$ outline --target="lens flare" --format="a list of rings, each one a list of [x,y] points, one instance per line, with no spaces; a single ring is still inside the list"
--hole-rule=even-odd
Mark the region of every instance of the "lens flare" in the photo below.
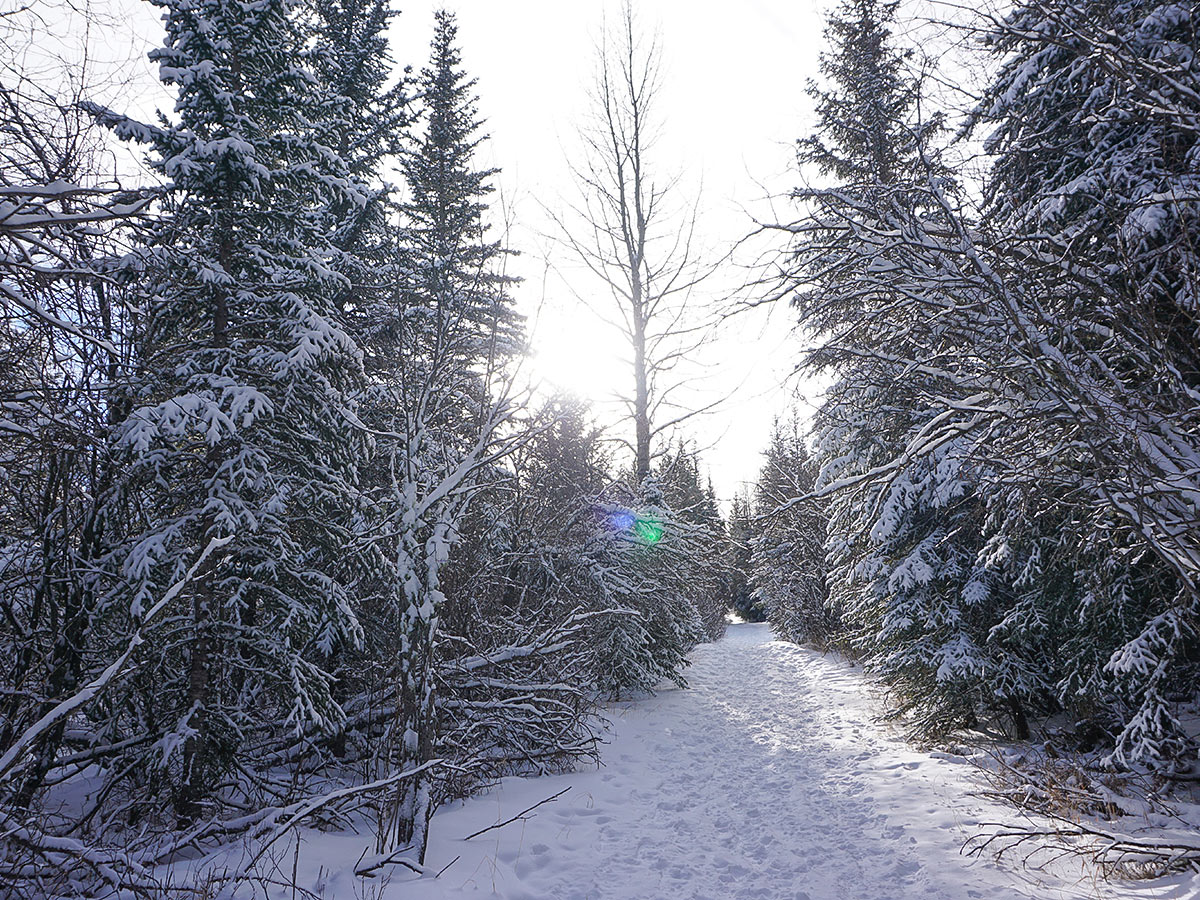
[[[631,511],[625,510],[619,510],[609,514],[609,520],[610,526],[613,530],[623,532],[629,532],[634,528],[637,520],[635,515]]]
[[[648,544],[657,544],[662,537],[663,531],[661,523],[651,518],[646,518],[638,517],[633,529],[636,536]]]
[[[637,514],[627,509],[616,509],[606,513],[605,517],[608,528],[613,531],[631,536],[646,544],[652,545],[658,543],[663,537],[663,526],[659,520],[649,515]]]

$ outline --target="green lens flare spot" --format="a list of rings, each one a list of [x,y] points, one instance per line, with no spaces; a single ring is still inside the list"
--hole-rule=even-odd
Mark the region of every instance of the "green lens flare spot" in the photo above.
[[[663,527],[658,521],[651,519],[646,519],[638,518],[634,525],[633,531],[638,538],[648,544],[656,544],[661,540],[663,532]]]

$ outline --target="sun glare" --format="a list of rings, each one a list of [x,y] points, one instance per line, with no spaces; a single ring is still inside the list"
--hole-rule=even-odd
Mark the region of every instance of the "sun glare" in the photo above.
[[[608,326],[587,315],[566,315],[560,313],[539,323],[533,338],[533,368],[537,379],[548,387],[567,391],[597,403],[603,403],[624,392],[632,378],[627,365],[621,360],[619,339]]]

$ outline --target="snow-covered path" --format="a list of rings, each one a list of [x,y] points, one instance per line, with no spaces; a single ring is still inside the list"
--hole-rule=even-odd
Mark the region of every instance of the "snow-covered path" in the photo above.
[[[428,863],[435,869],[450,865],[438,879],[394,876],[384,896],[416,900],[436,900],[463,896],[557,900],[701,900],[842,900],[994,900],[1189,895],[1183,885],[1117,889],[963,856],[959,849],[979,818],[1004,814],[974,798],[967,766],[911,750],[873,721],[860,674],[839,661],[772,639],[764,625],[735,625],[723,641],[696,649],[687,690],[665,690],[653,698],[609,708],[613,726],[601,769],[557,777],[508,780],[484,796],[444,809],[435,817]],[[571,790],[529,817],[465,842],[464,836],[492,822],[502,821],[568,786]],[[321,884],[323,896],[351,899],[349,882]]]

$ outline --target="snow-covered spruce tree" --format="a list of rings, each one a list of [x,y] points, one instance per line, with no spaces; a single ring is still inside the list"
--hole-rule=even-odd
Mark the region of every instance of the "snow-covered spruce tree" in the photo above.
[[[398,773],[433,760],[437,745],[435,650],[443,604],[442,573],[472,497],[495,469],[494,464],[522,440],[518,430],[507,426],[516,409],[505,367],[521,346],[521,325],[506,291],[512,280],[502,272],[508,253],[486,235],[490,170],[474,169],[474,155],[481,139],[471,81],[463,73],[452,14],[437,13],[431,61],[418,80],[424,115],[422,131],[402,165],[409,197],[401,207],[402,223],[395,235],[395,277],[390,294],[364,309],[359,323],[370,385],[362,416],[377,439],[368,482],[376,510],[370,536],[392,567],[377,598],[372,639],[382,642],[372,655],[382,665],[381,682],[394,692],[383,746],[374,750],[385,773]],[[380,810],[379,853],[402,853],[411,865],[420,867],[435,797],[434,774],[427,771],[402,782]]]
[[[1042,564],[1068,578],[1061,616],[1077,626],[1064,644],[1058,696],[1082,715],[1118,723],[1113,761],[1161,763],[1183,754],[1187,741],[1171,707],[1174,697],[1194,691],[1197,616],[1200,611],[1200,553],[1192,501],[1200,483],[1200,423],[1195,415],[1200,359],[1196,342],[1200,278],[1193,238],[1200,223],[1200,148],[1194,127],[1200,104],[1193,86],[1197,20],[1193,6],[1163,0],[1079,5],[1056,1],[1019,4],[992,29],[991,46],[1003,65],[972,120],[994,158],[984,216],[998,251],[975,275],[988,288],[997,314],[1010,322],[1008,342],[1021,358],[1021,415],[1014,416],[1011,398],[1002,397],[1006,426],[991,455],[1013,463],[1006,475],[1021,488],[1025,507],[1054,504],[1072,525],[1042,543]],[[996,339],[991,355],[1012,366],[1013,351]]]
[[[114,594],[134,626],[170,585],[182,584],[164,617],[171,627],[143,649],[138,686],[123,699],[139,730],[155,731],[156,753],[137,750],[148,783],[166,783],[180,823],[193,822],[231,799],[228,777],[239,768],[248,736],[284,728],[336,728],[342,712],[331,696],[326,656],[337,644],[361,639],[350,596],[336,573],[339,548],[349,543],[357,464],[365,446],[347,405],[362,376],[359,355],[331,299],[345,290],[345,278],[329,265],[333,252],[323,225],[329,205],[345,201],[349,182],[344,164],[318,137],[322,94],[305,63],[305,35],[288,0],[268,0],[250,7],[231,0],[163,1],[166,44],[153,53],[163,82],[177,89],[175,117],[154,128],[106,114],[119,133],[151,144],[153,165],[172,185],[173,204],[130,263],[144,293],[134,408],[118,429],[135,485],[131,538],[119,550],[123,585]]]
[[[935,122],[914,129],[918,86],[905,69],[905,54],[895,47],[891,34],[897,3],[884,0],[846,0],[829,15],[826,37],[830,47],[820,58],[825,87],[809,86],[818,108],[818,133],[799,143],[798,159],[834,184],[794,192],[809,213],[795,229],[795,276],[800,287],[792,298],[804,322],[822,341],[806,362],[813,368],[834,372],[836,380],[817,416],[815,447],[820,486],[828,495],[828,602],[856,632],[853,647],[869,660],[880,659],[894,617],[920,629],[925,624],[905,610],[888,574],[912,565],[899,547],[881,547],[875,532],[877,511],[883,503],[889,484],[870,475],[899,456],[925,412],[920,395],[924,385],[902,378],[904,341],[893,345],[905,324],[891,316],[894,301],[886,286],[869,277],[872,268],[887,264],[886,255],[876,259],[860,238],[861,230],[896,230],[905,219],[919,214],[922,144]],[[776,599],[778,626],[786,636],[806,637],[805,619],[812,620],[819,632],[825,603],[804,590],[806,612],[791,607],[785,593]],[[782,453],[803,468],[805,452],[799,436],[794,433]],[[891,517],[913,525],[920,511],[901,504]],[[801,470],[784,476],[800,487],[812,475]],[[767,472],[769,482],[779,482],[781,473]],[[942,589],[953,594],[953,582]]]
[[[1021,545],[991,540],[993,497],[985,494],[991,481],[979,481],[971,447],[949,441],[911,459],[903,456],[922,436],[915,427],[897,460],[876,477],[882,486],[874,492],[836,491],[829,496],[830,523],[861,522],[871,529],[865,534],[830,530],[826,567],[832,596],[847,629],[844,639],[891,688],[896,714],[908,716],[913,735],[923,739],[940,737],[986,718],[1009,725],[1015,737],[1028,737],[1028,711],[1044,711],[1051,678],[1032,653],[1045,633],[1019,627],[1009,577],[1021,560],[1013,557]],[[818,418],[818,449],[842,438],[842,425],[830,413],[854,420],[859,412],[844,405],[823,409]]]
[[[751,495],[746,491],[739,491],[732,500],[728,526],[729,538],[729,551],[728,607],[746,621],[761,622],[766,620],[766,612],[757,594],[756,581],[753,571],[753,545],[757,532]]]
[[[728,541],[712,489],[701,480],[698,454],[682,443],[670,448],[636,491],[625,481],[617,481],[606,491],[603,504],[605,529],[598,535],[610,568],[606,583],[612,606],[620,612],[600,640],[597,662],[597,685],[610,697],[652,690],[665,679],[684,687],[688,653],[700,641],[717,639],[724,633],[728,594]]]
[[[595,684],[604,696],[619,698],[634,692],[652,691],[665,680],[686,687],[683,671],[688,664],[687,653],[705,637],[705,623],[687,576],[697,574],[697,549],[707,531],[683,519],[669,505],[657,474],[647,475],[636,492],[622,480],[609,485],[598,507],[603,517],[596,534],[596,554],[601,563],[606,606],[615,616],[604,622],[596,644]]]
[[[961,299],[937,292],[940,261],[934,254],[918,260],[911,250],[954,228],[943,202],[954,187],[929,147],[939,119],[919,120],[918,83],[906,73],[903,56],[889,35],[897,4],[866,0],[847,0],[832,13],[827,34],[833,47],[821,59],[827,90],[815,88],[820,134],[800,143],[800,158],[834,184],[795,192],[808,215],[793,226],[795,271],[785,288],[820,342],[807,365],[837,378],[816,418],[817,489],[828,498],[827,586],[830,602],[850,631],[846,639],[893,688],[899,711],[919,712],[915,730],[926,737],[972,723],[979,712],[1010,714],[1018,732],[1024,731],[1024,705],[1037,690],[1022,662],[987,638],[1003,613],[981,533],[986,498],[980,490],[988,475],[974,460],[969,438],[952,430],[970,414],[944,407],[944,398],[965,399],[957,379],[962,368],[977,364],[967,355],[971,334],[946,322]],[[925,431],[936,426],[946,429],[940,441],[927,441]]]
[[[325,92],[319,122],[323,141],[336,152],[354,182],[355,192],[328,206],[330,242],[336,252],[339,269],[349,280],[337,303],[351,319],[371,306],[367,294],[377,299],[386,293],[394,253],[388,225],[389,191],[383,181],[385,165],[400,156],[410,119],[407,76],[393,82],[395,65],[389,52],[386,30],[394,17],[389,0],[315,0],[311,8],[315,47],[312,58],[321,89]]]
[[[696,450],[679,441],[664,453],[655,470],[670,520],[678,533],[680,557],[672,581],[695,608],[701,622],[704,640],[718,640],[726,629],[728,568],[728,535],[718,507],[711,479],[705,484],[700,471],[700,457]]]
[[[840,646],[841,618],[828,602],[824,569],[826,527],[820,501],[811,497],[816,471],[805,446],[795,414],[787,422],[776,421],[755,490],[753,510],[754,536],[750,543],[755,603],[762,609],[775,634],[786,640],[822,647]]]
[[[831,588],[860,576],[881,585],[875,618],[897,609],[885,662],[919,698],[930,684],[948,683],[967,704],[934,705],[943,724],[967,723],[974,709],[1006,708],[1019,732],[1027,710],[1063,703],[1095,734],[1115,723],[1113,762],[1163,764],[1187,748],[1171,703],[1194,682],[1197,545],[1188,500],[1198,476],[1194,407],[1194,264],[1187,236],[1194,227],[1195,144],[1187,135],[1196,115],[1194,94],[1184,87],[1194,27],[1190,12],[1174,4],[1097,4],[1084,12],[1068,4],[1022,4],[997,29],[995,46],[1005,59],[996,83],[974,117],[997,161],[988,182],[988,206],[975,222],[958,207],[949,184],[924,152],[925,177],[912,179],[913,203],[893,207],[890,219],[841,218],[859,260],[853,282],[889,300],[887,307],[862,306],[860,335],[878,334],[883,342],[831,343],[888,375],[873,385],[841,381],[818,419],[818,446],[833,446],[837,465],[825,469],[836,524],[840,497],[870,524],[831,546],[850,578],[833,578]],[[881,397],[886,399],[900,450],[871,460],[882,430],[869,420]],[[864,532],[885,551],[864,568],[852,542]],[[962,587],[957,606],[943,603],[956,583]],[[887,560],[902,554],[912,565],[889,569]]]
[[[332,263],[346,278],[333,300],[359,347],[368,347],[371,317],[393,297],[397,265],[395,246],[396,188],[385,180],[405,148],[410,121],[408,69],[397,74],[386,34],[396,15],[389,0],[317,0],[304,10],[313,45],[311,57],[321,97],[320,119],[314,122],[323,141],[343,163],[352,188],[323,209],[322,227],[329,236]],[[334,696],[346,709],[345,731],[318,745],[305,738],[310,750],[333,751],[333,755],[352,763],[355,753],[346,756],[350,733],[371,729],[377,724],[363,698],[372,690],[379,647],[340,645],[334,651]],[[339,549],[342,577],[353,585],[358,615],[366,633],[377,631],[378,599],[394,570],[375,541],[364,539]],[[372,502],[373,493],[367,485],[380,480],[383,461],[369,449],[360,467],[363,501],[356,513],[356,530],[362,534],[383,526],[382,510]],[[356,405],[363,402],[365,389],[356,396]]]

